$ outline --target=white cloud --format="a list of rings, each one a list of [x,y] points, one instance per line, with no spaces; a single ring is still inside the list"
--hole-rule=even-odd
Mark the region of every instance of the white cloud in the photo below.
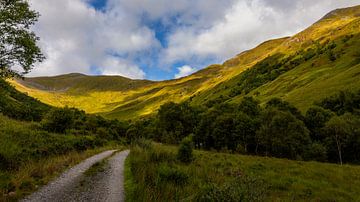
[[[109,57],[115,55],[130,57],[131,54],[136,54],[157,45],[157,41],[152,30],[141,24],[121,13],[121,10],[116,10],[109,8],[103,12],[96,10],[81,0],[31,0],[32,8],[40,12],[41,16],[34,29],[41,39],[40,45],[47,59],[45,62],[36,66],[30,75],[54,75],[72,72],[91,73],[91,68],[98,67],[103,74],[109,71],[101,71],[111,69],[112,73],[117,72],[121,75],[133,78],[144,78],[144,72],[135,65],[129,65],[133,61],[125,57],[111,57],[111,62],[107,62]],[[111,65],[110,68],[103,65]],[[119,65],[117,68],[113,65]]]
[[[178,72],[175,76],[174,78],[179,78],[187,76],[195,72],[196,70],[197,69],[190,67],[192,66],[185,65],[181,67],[179,67],[177,68]]]
[[[191,61],[195,59],[197,61],[209,57],[214,57],[221,61],[225,60],[268,39],[291,35],[304,29],[320,18],[328,12],[334,9],[359,4],[359,0],[352,1],[324,0],[320,1],[300,0],[295,1],[281,0],[270,1],[262,0],[238,0],[231,5],[220,20],[214,21],[212,25],[205,29],[199,29],[195,26],[182,27],[176,30],[169,38],[169,46],[163,50],[163,62],[169,64],[179,61],[187,60]]]
[[[143,78],[147,76],[139,66],[147,68],[171,68],[179,61],[197,69],[203,64],[209,63],[209,58],[217,62],[221,62],[268,39],[290,35],[302,30],[333,9],[360,4],[360,0],[347,1],[331,0],[296,0],[292,1],[286,0],[199,0],[195,1],[191,0],[107,0],[106,6],[100,10],[96,10],[88,4],[91,0],[30,0],[32,8],[40,12],[41,16],[34,29],[41,40],[39,44],[47,57],[46,61],[36,66],[30,76],[62,74],[72,72],[89,73],[99,72],[103,74],[117,74],[133,78]],[[161,44],[154,33],[158,33],[157,26],[153,26],[153,22],[162,24],[166,43]],[[146,71],[151,73],[151,69]]]
[[[129,61],[119,59],[114,57],[110,57],[105,59],[100,70],[103,75],[117,75],[124,76],[129,78],[138,79],[144,79],[145,77],[145,73],[137,66],[128,62]]]

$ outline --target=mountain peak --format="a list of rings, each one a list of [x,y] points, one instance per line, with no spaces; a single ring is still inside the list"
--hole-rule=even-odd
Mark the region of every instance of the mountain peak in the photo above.
[[[320,21],[325,20],[333,19],[341,17],[360,17],[360,5],[358,6],[344,8],[336,9],[326,14]]]

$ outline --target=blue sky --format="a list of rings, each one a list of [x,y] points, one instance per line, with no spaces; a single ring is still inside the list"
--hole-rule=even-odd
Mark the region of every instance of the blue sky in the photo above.
[[[291,35],[307,27],[333,9],[360,4],[360,0],[349,1],[327,0],[314,1],[310,0],[295,0],[290,2],[285,0],[179,0],[45,0],[30,0],[31,6],[41,14],[39,21],[34,28],[35,33],[41,38],[39,45],[48,59],[35,67],[29,76],[42,76],[55,75],[76,72],[95,75],[119,75],[136,79],[165,80],[185,76],[214,63],[221,63],[239,53],[251,48],[268,39]]]

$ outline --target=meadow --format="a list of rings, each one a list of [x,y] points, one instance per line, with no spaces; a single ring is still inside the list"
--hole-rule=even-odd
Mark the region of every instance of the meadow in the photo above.
[[[177,147],[155,143],[141,141],[141,143],[133,146],[129,157],[126,163],[126,201],[356,201],[360,200],[360,167],[351,165],[340,165],[325,163],[297,161],[283,159],[263,157],[195,150],[193,162],[189,163],[182,163],[177,158]]]

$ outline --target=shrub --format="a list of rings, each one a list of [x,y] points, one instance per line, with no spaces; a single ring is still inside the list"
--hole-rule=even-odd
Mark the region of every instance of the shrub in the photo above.
[[[178,160],[184,163],[190,163],[193,159],[193,135],[188,135],[190,136],[185,137],[182,141],[179,147],[178,154],[177,156]]]
[[[72,128],[73,127],[74,119],[74,114],[72,109],[65,107],[66,108],[62,108],[54,109],[49,112],[48,113],[43,121],[43,125],[44,129],[50,132],[63,133],[67,130]]]

